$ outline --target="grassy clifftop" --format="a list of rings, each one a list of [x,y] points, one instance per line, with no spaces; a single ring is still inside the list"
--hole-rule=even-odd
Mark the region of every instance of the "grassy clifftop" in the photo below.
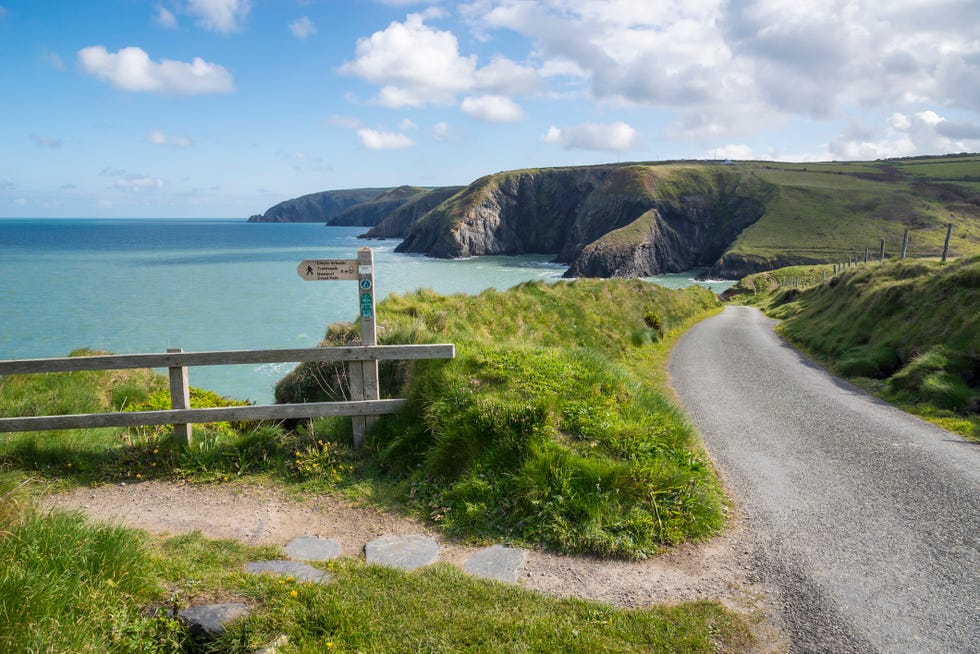
[[[935,256],[941,251],[947,223],[953,223],[952,251],[956,257],[980,254],[980,155],[965,155],[925,159],[893,160],[871,162],[794,164],[762,161],[633,163],[507,171],[483,177],[417,221],[398,249],[445,257],[532,252],[555,254],[558,260],[570,264],[570,276],[641,276],[699,265],[711,266],[711,274],[732,278],[788,265],[828,263],[863,255],[866,247],[877,253],[882,238],[888,254],[900,251],[904,230],[911,230],[910,257]]]

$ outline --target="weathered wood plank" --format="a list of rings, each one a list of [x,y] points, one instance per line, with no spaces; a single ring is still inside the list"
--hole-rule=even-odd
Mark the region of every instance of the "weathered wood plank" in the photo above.
[[[403,360],[455,358],[454,344],[416,344],[406,345],[353,346],[289,349],[190,352],[174,353],[159,353],[13,360],[0,360],[0,375],[97,370],[183,367],[213,365],[233,365],[290,362],[339,361]]]
[[[9,418],[0,418],[0,433],[11,432],[132,426],[272,419],[290,419],[332,416],[377,415],[396,413],[406,403],[403,398],[365,401],[328,402],[297,404],[265,405],[150,411]]]

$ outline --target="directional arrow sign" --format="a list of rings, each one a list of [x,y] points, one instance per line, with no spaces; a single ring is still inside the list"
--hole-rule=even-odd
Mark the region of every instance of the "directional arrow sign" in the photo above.
[[[299,276],[305,280],[358,280],[357,259],[350,260],[303,260],[296,269]]]

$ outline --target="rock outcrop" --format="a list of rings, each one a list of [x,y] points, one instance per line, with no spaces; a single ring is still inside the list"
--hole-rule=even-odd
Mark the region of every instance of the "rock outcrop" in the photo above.
[[[587,167],[518,171],[484,177],[433,210],[414,224],[397,250],[450,258],[491,254],[556,253],[556,261],[569,264],[568,277],[641,277],[714,264],[739,233],[762,216],[771,187],[752,175],[721,166],[695,166],[608,165]]]
[[[376,225],[387,216],[402,206],[428,194],[429,189],[405,185],[388,190],[367,201],[352,206],[328,220],[327,224],[337,226],[364,226],[368,227]]]
[[[372,239],[403,238],[410,230],[413,224],[429,212],[457,193],[466,188],[461,186],[435,188],[414,196],[390,212],[361,237]]]

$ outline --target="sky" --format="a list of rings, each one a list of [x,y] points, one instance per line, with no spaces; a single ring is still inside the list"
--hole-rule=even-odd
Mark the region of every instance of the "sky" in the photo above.
[[[628,161],[719,158],[794,161],[856,160],[980,151],[980,0],[235,0],[0,0],[0,217],[248,217],[286,199],[324,190],[365,187],[462,185],[501,170]]]

